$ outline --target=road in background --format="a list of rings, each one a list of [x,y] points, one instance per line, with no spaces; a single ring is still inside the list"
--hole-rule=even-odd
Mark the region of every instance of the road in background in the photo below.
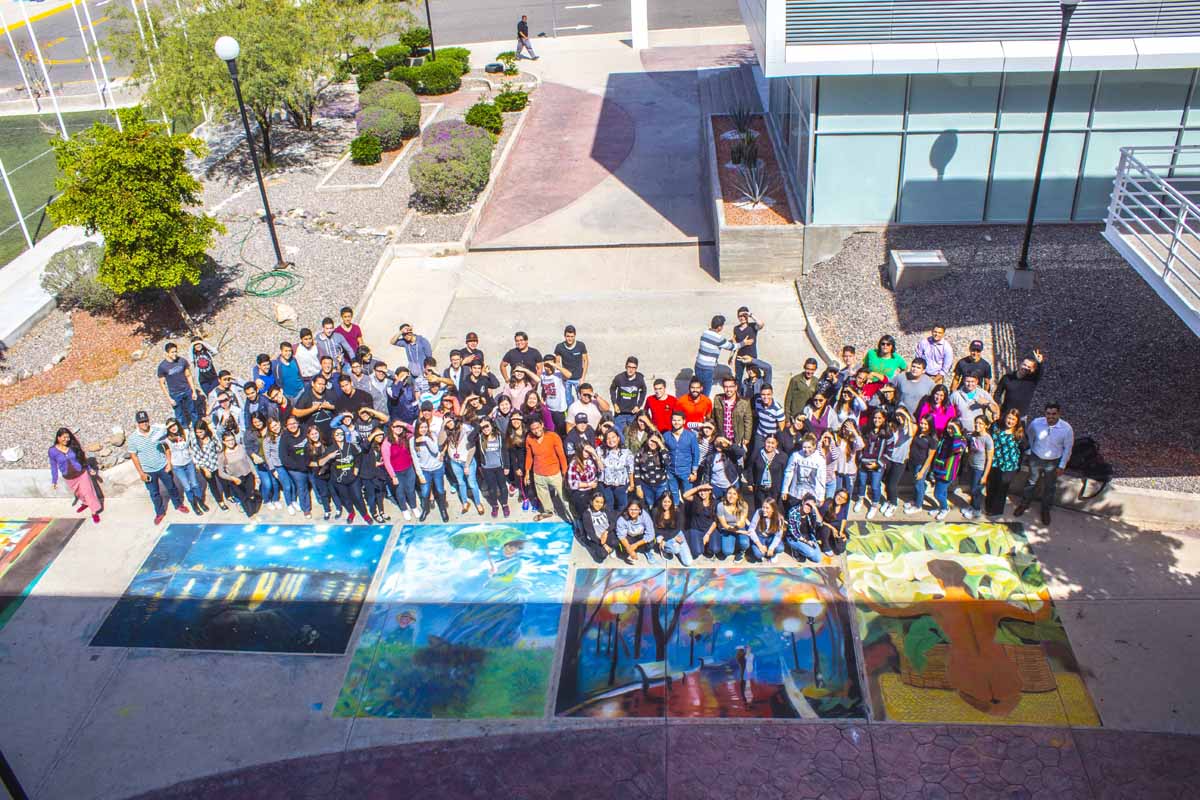
[[[31,80],[42,77],[40,66],[35,58],[30,27],[35,31],[51,82],[56,92],[75,95],[97,92],[92,71],[88,64],[82,35],[71,3],[56,4],[53,0],[43,3],[0,0],[4,23]],[[83,6],[85,1],[101,47],[110,79],[125,75],[129,69],[115,63],[105,43],[105,37],[111,25],[108,12],[121,0],[77,0],[75,4],[85,31],[88,25]],[[7,38],[0,40],[0,100],[13,100],[27,97],[13,49]],[[93,64],[96,76],[102,80],[99,64]],[[22,10],[29,15],[30,23],[26,24]],[[91,35],[89,31],[87,43],[91,44]]]
[[[631,26],[629,0],[473,0],[429,0],[435,42],[447,45],[496,40],[511,36],[515,42],[516,24],[522,14],[528,15],[531,35],[536,50],[536,38],[628,31]],[[650,29],[665,29],[740,24],[741,19],[736,0],[648,0]],[[418,6],[418,15],[424,14],[423,4]]]

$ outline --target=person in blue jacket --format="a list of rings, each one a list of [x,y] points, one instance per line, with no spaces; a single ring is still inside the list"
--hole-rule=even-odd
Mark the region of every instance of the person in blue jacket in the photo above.
[[[692,488],[697,478],[696,471],[700,463],[699,444],[695,434],[685,426],[685,413],[677,410],[671,416],[671,430],[665,433],[663,438],[670,457],[670,465],[668,473],[668,486],[676,503],[682,502],[682,493]]]

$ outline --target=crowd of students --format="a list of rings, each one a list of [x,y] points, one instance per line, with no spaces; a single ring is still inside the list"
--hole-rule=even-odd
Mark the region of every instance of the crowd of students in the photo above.
[[[964,519],[1002,516],[1013,478],[1024,463],[1030,472],[1013,515],[1023,515],[1040,489],[1042,521],[1048,525],[1058,478],[1069,460],[1075,436],[1054,402],[1030,420],[1033,395],[1046,363],[1039,350],[997,380],[978,340],[956,361],[943,327],[935,327],[907,360],[888,334],[863,355],[847,344],[838,363],[822,367],[811,357],[778,394],[771,365],[758,358],[758,339],[765,326],[744,306],[730,335],[721,315],[702,333],[687,393],[676,397],[662,378],[647,382],[634,355],[601,393],[589,379],[591,356],[572,325],[551,352],[540,353],[521,331],[493,370],[472,331],[440,370],[429,342],[404,323],[393,340],[404,361],[391,366],[374,357],[348,307],[317,332],[301,329],[298,343],[281,342],[276,355],[261,354],[242,380],[215,365],[220,353],[205,340],[192,341],[189,361],[169,342],[157,374],[174,416],[161,425],[139,410],[126,446],[152,500],[157,525],[172,504],[180,513],[207,514],[210,500],[225,510],[231,498],[251,518],[264,506],[302,517],[390,522],[389,503],[407,520],[425,521],[435,509],[444,523],[456,496],[463,516],[508,517],[517,503],[539,522],[555,515],[571,523],[596,558],[657,559],[668,556],[687,564],[701,557],[775,561],[782,554],[813,562],[845,550],[849,512],[888,518],[927,512],[936,520],[947,519],[955,486],[964,484]],[[64,475],[84,508],[100,513],[82,450],[69,430],[61,429],[51,450],[52,478]]]

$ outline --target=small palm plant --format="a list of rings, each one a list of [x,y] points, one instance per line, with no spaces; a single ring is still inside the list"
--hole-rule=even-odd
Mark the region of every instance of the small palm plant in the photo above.
[[[752,136],[746,135],[741,138],[731,146],[731,159],[732,165],[741,165],[754,166],[758,164],[757,142]]]
[[[749,135],[753,136],[754,134],[751,128],[755,115],[753,111],[745,106],[739,106],[729,111],[729,116],[737,132],[743,136]]]

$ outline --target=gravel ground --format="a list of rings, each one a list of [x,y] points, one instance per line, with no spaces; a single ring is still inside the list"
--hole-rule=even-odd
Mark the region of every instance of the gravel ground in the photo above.
[[[0,351],[0,378],[7,374],[39,373],[54,354],[67,350],[70,343],[68,332],[70,328],[70,315],[55,308],[21,337],[14,347]]]
[[[353,100],[343,91],[322,109],[331,115],[317,120],[315,132],[299,131],[281,123],[274,131],[276,167],[264,177],[285,258],[295,262],[295,273],[302,282],[280,298],[253,297],[243,293],[249,276],[270,269],[274,259],[250,162],[242,148],[211,165],[204,181],[203,201],[228,228],[210,252],[218,269],[200,292],[210,303],[199,315],[208,340],[218,346],[217,366],[245,375],[259,352],[275,353],[279,340],[294,339],[299,326],[318,326],[320,319],[346,304],[356,304],[391,234],[398,235],[412,189],[402,164],[380,190],[316,192],[316,182],[343,153],[353,135]],[[55,427],[63,423],[77,429],[86,442],[104,437],[114,425],[131,427],[133,411],[145,407],[156,420],[171,414],[155,378],[162,340],[150,344],[145,360],[124,366],[115,377],[0,409],[0,448],[20,443],[27,454],[14,468],[46,467],[45,446]],[[464,232],[470,214],[439,216],[414,213],[400,241],[454,241]],[[53,317],[12,351],[13,363],[38,362],[62,350],[62,319]],[[447,106],[439,118],[459,117],[480,95],[469,90],[438,99]],[[297,310],[301,324],[277,325],[273,311],[280,301]],[[511,136],[518,114],[506,114],[505,130],[494,152],[498,155]],[[182,326],[161,338],[186,339]]]
[[[1040,226],[1034,236],[1030,261],[1037,273],[1037,287],[1031,294],[1007,289],[1005,268],[1017,259],[1022,231],[1019,226],[947,226],[902,228],[852,235],[838,255],[815,268],[801,283],[806,309],[835,356],[844,342],[855,344],[861,354],[885,332],[896,336],[900,353],[908,357],[935,322],[944,324],[957,357],[965,354],[968,341],[981,338],[998,375],[1036,347],[1046,355],[1047,369],[1035,402],[1058,400],[1078,436],[1093,435],[1123,484],[1200,493],[1200,418],[1178,401],[1194,392],[1193,383],[1200,370],[1200,353],[1193,334],[1100,236],[1100,226]],[[943,250],[951,266],[951,276],[920,287],[893,293],[887,286],[887,254],[890,249],[935,249]],[[1169,363],[1159,363],[1163,353],[1169,353]]]
[[[340,185],[371,184],[378,182],[397,158],[401,157],[407,160],[415,148],[411,142],[406,147],[396,151],[385,152],[379,163],[370,165],[359,165],[348,159],[340,164],[330,177],[324,188],[328,188]],[[421,105],[421,125],[423,126],[430,121],[437,110],[433,103]],[[388,180],[393,179],[402,170],[407,168],[402,165],[397,167]]]

